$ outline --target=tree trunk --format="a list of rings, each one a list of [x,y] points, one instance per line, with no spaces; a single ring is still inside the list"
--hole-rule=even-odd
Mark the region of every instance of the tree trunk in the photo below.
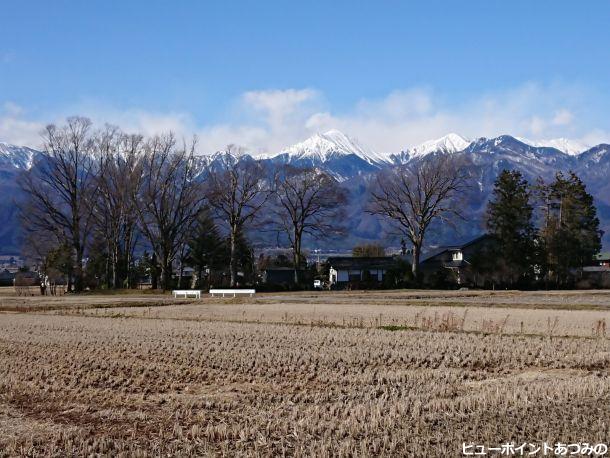
[[[198,267],[197,276],[197,281],[196,288],[201,289],[202,289],[202,276],[203,268],[200,264]]]
[[[178,289],[182,289],[183,277],[184,272],[183,263],[181,259],[180,264],[178,278]]]
[[[294,257],[293,255],[294,271],[294,282],[297,287],[299,284],[299,270],[300,260],[298,255],[295,251]]]
[[[103,280],[108,288],[112,287],[111,286],[110,284],[111,282],[111,273],[110,275],[111,267],[111,257],[110,253],[112,253],[110,243],[107,243],[107,249],[109,254],[106,258],[105,267],[104,278]]]
[[[76,250],[76,262],[74,280],[74,288],[75,292],[82,292],[84,287],[83,270],[83,255],[82,250],[79,246]]]
[[[151,268],[150,266],[151,274],[151,289],[155,290],[158,289],[158,276],[157,261],[157,257],[155,253],[153,253],[151,257]]]
[[[133,286],[132,280],[133,272],[133,253],[135,244],[133,240],[133,229],[130,225],[129,228],[126,232],[124,243],[125,254],[126,256],[125,262],[126,282],[126,287],[130,290]]]
[[[168,259],[164,258],[162,264],[162,287],[164,291],[170,290],[171,288],[172,272],[172,268],[171,263]]]
[[[419,279],[419,267],[421,251],[421,244],[419,243],[414,243],[413,247],[412,264],[412,273],[414,277],[414,278],[417,282]]]
[[[301,267],[301,235],[295,228],[294,235],[294,248],[293,252],[292,261],[294,264],[294,283],[297,287],[299,284],[299,270]]]
[[[293,255],[294,271],[294,281],[296,286],[300,285],[299,284],[299,273],[301,258],[301,251],[300,240],[297,234],[295,234],[295,242]]]
[[[115,245],[113,249],[112,260],[112,288],[114,289],[119,289],[118,271],[119,255],[118,250],[119,252],[118,246]]]
[[[235,287],[237,278],[236,251],[236,229],[232,228],[231,232],[230,241],[230,287]]]

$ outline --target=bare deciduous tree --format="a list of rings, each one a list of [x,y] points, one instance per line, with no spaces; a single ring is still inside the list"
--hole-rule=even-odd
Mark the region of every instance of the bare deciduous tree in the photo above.
[[[129,288],[131,265],[132,261],[137,220],[136,202],[133,197],[137,195],[142,175],[141,164],[143,138],[138,135],[127,135],[112,127],[107,127],[96,135],[96,147],[98,154],[99,172],[96,178],[99,193],[95,205],[96,228],[106,242],[109,262],[109,279],[110,287],[117,288],[121,287],[119,275],[120,270],[124,271]]]
[[[466,186],[465,175],[458,163],[446,156],[427,158],[417,163],[412,163],[379,174],[371,194],[371,199],[367,211],[372,214],[383,216],[392,221],[400,233],[410,240],[413,246],[412,269],[414,276],[418,276],[420,258],[426,232],[433,221],[437,219],[451,223],[450,216],[460,216],[460,212],[453,201]]]
[[[73,251],[74,259],[74,288],[77,292],[83,290],[83,259],[86,251],[93,220],[92,214],[93,208],[92,203],[98,190],[94,184],[96,171],[93,156],[93,139],[91,133],[91,123],[89,119],[80,117],[70,117],[63,126],[48,125],[44,131],[45,149],[46,156],[28,172],[22,176],[20,183],[22,190],[28,195],[28,201],[22,207],[22,217],[31,231],[38,230],[55,234],[56,238],[69,244]]]
[[[257,161],[235,161],[235,157],[231,154],[226,154],[222,160],[222,166],[214,170],[209,170],[208,198],[210,207],[221,224],[227,225],[229,236],[230,260],[230,286],[235,286],[237,282],[237,244],[239,235],[253,223],[270,196],[270,187],[266,182],[261,164]],[[227,153],[231,153],[231,145]]]
[[[161,265],[162,288],[166,290],[171,287],[172,271],[172,264],[181,246],[183,246],[205,200],[203,189],[198,179],[194,155],[195,141],[191,145],[178,148],[173,134],[157,136],[145,143],[145,152],[142,158],[142,176],[138,194],[134,199],[138,202],[137,209],[140,229],[148,240]]]
[[[286,236],[292,249],[293,254],[294,276],[295,283],[299,284],[299,277],[298,273],[302,263],[302,243],[304,234],[318,239],[341,233],[341,226],[340,215],[346,199],[345,193],[334,178],[327,174],[315,169],[303,169],[287,167],[276,176],[274,190],[275,201],[272,209],[273,223],[277,230]]]

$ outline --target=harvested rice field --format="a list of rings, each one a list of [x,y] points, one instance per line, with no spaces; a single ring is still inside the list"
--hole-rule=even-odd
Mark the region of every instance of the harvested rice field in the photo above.
[[[537,293],[500,292],[378,291],[372,292],[263,294],[247,299],[176,300],[161,295],[17,297],[6,292],[0,295],[0,456],[277,456],[463,456],[463,443],[497,447],[504,443],[608,443],[610,436],[610,342],[605,326],[610,319],[610,294],[602,291]]]

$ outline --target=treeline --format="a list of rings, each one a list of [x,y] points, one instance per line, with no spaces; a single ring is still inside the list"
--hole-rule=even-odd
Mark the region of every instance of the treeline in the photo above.
[[[601,248],[602,233],[593,199],[578,176],[572,172],[566,174],[558,172],[552,182],[544,182],[541,178],[535,183],[528,183],[520,172],[504,170],[498,177],[487,209],[486,222],[487,229],[494,241],[478,254],[473,261],[473,267],[484,283],[523,288],[539,286],[552,287],[571,287],[583,277],[583,268],[591,263],[593,257]]]
[[[291,246],[295,265],[300,265],[303,257],[302,241],[304,236],[326,237],[337,231],[330,223],[337,219],[346,195],[333,178],[318,170],[286,167],[278,171],[266,171],[259,161],[235,161],[232,155],[226,155],[220,167],[208,167],[194,154],[196,142],[179,141],[171,134],[149,137],[127,134],[114,127],[95,129],[87,118],[73,117],[62,126],[48,125],[44,133],[46,155],[20,178],[20,185],[27,198],[19,203],[25,236],[24,250],[40,266],[41,274],[53,281],[55,277],[67,276],[70,290],[81,291],[87,286],[105,286],[109,288],[133,287],[143,273],[151,274],[153,287],[172,289],[174,267],[193,266],[202,283],[204,269],[228,267],[228,283],[232,286],[238,285],[238,272],[246,271],[254,258],[245,234],[260,226],[270,227],[285,238]]]
[[[26,198],[19,204],[25,236],[24,251],[38,264],[42,275],[52,282],[57,277],[68,278],[70,289],[81,292],[85,287],[132,288],[143,275],[151,276],[152,288],[172,289],[186,266],[194,268],[198,288],[211,281],[235,287],[254,272],[254,255],[248,236],[264,231],[276,234],[278,243],[290,246],[296,286],[303,282],[299,275],[306,266],[303,241],[344,235],[344,211],[347,195],[335,178],[314,168],[266,169],[263,162],[247,157],[239,161],[239,154],[224,154],[211,164],[195,154],[196,141],[180,141],[171,134],[147,137],[125,133],[113,126],[95,129],[87,118],[73,117],[60,126],[49,125],[44,132],[45,156],[19,179]],[[487,230],[496,240],[473,260],[472,267],[484,283],[504,286],[569,285],[601,247],[601,234],[593,200],[576,174],[558,174],[552,183],[528,183],[518,171],[503,171],[498,178],[487,210]],[[402,253],[412,252],[410,277],[419,282],[421,255],[430,230],[436,223],[451,227],[464,217],[462,200],[471,190],[472,168],[449,155],[434,155],[404,165],[380,171],[369,185],[365,211],[387,221],[401,242]],[[384,255],[380,246],[368,245],[354,251],[355,256]]]

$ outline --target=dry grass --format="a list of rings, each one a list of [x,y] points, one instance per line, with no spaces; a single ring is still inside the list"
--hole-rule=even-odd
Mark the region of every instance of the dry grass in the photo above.
[[[221,303],[217,300],[193,301],[187,304],[158,307],[121,307],[71,310],[59,312],[91,316],[133,317],[211,322],[222,322],[282,324],[347,328],[369,328],[416,329],[434,331],[450,331],[551,336],[594,337],[610,337],[606,332],[605,323],[610,323],[610,310],[575,310],[543,308],[511,308],[482,305],[463,307],[444,305],[431,306],[423,305],[373,305],[366,303],[265,303],[265,298],[253,301],[240,299]]]
[[[292,322],[297,310],[284,296],[285,303],[247,305],[248,300],[141,308],[75,310],[0,314],[0,456],[168,456],[246,455],[251,456],[460,456],[462,441],[493,445],[507,440],[519,442],[550,441],[606,441],[610,435],[607,406],[610,399],[610,341],[602,335],[602,321],[583,338],[557,337],[572,328],[568,321],[584,320],[591,326],[607,315],[601,311],[491,308],[482,304],[466,308],[358,304],[333,304],[321,310],[323,299],[308,298],[310,310],[301,310],[303,325]],[[530,312],[542,327],[538,336],[514,328],[513,320],[527,319]],[[399,325],[390,324],[388,310],[409,311]],[[353,325],[332,324],[342,316]],[[487,329],[469,329],[476,321]],[[351,297],[339,295],[338,302]]]
[[[71,310],[102,308],[123,307],[156,306],[175,304],[186,304],[191,302],[185,300],[175,299],[169,294],[153,294],[135,290],[127,294],[108,293],[104,294],[83,294],[79,295],[69,294],[58,296],[40,296],[38,287],[32,289],[33,294],[27,296],[17,293],[13,287],[1,287],[0,292],[0,312],[40,312],[54,310]]]

